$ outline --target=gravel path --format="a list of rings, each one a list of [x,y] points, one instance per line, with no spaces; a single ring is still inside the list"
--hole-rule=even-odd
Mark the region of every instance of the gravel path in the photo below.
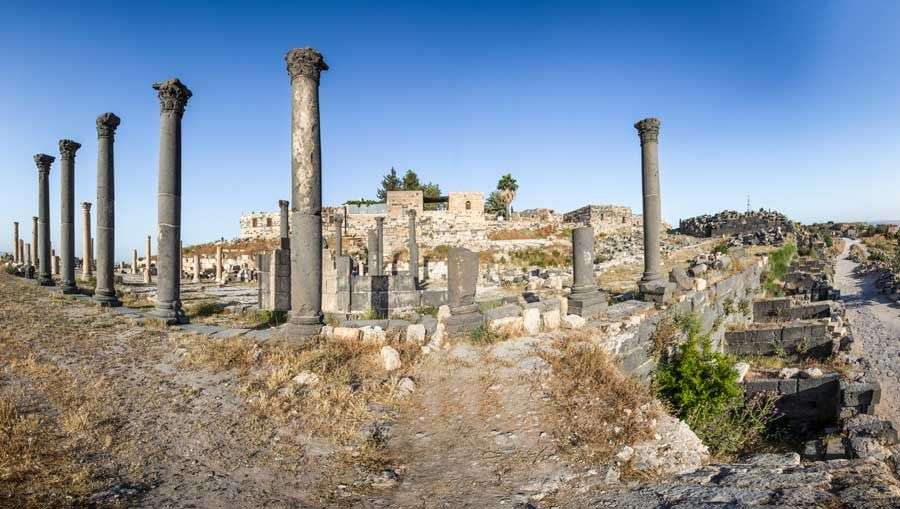
[[[900,306],[877,291],[874,285],[875,275],[869,275],[861,278],[854,276],[852,271],[857,264],[847,258],[850,246],[860,241],[845,239],[845,248],[836,265],[835,283],[842,293],[842,299],[845,303],[855,341],[853,347],[854,353],[865,357],[873,364],[882,387],[882,398],[877,410],[878,414],[891,420],[896,426],[900,424],[900,342]]]

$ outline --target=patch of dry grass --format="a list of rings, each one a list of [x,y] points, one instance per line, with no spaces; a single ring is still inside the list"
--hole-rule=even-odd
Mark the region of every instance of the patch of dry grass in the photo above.
[[[487,236],[489,240],[519,240],[546,239],[557,233],[557,227],[553,225],[547,225],[537,228],[531,228],[517,229],[513,228],[500,230],[489,232]]]
[[[563,448],[586,462],[607,461],[624,445],[651,438],[654,419],[660,416],[661,410],[646,388],[620,371],[606,351],[600,347],[587,343],[557,341],[554,350],[543,351],[541,355],[551,368],[551,375],[546,379],[544,389],[549,397],[548,407],[542,416]]]

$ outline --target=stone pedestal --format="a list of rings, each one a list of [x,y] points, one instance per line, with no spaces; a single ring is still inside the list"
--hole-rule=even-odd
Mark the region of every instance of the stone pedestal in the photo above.
[[[150,271],[151,267],[151,236],[147,235],[145,250],[146,254],[146,260],[144,272],[144,284],[151,284],[151,275]]]
[[[419,262],[417,241],[416,234],[416,209],[411,209],[407,210],[408,218],[409,239],[408,241],[409,255],[409,271],[413,279],[415,286],[418,287],[419,273]]]
[[[87,202],[81,204],[83,212],[83,233],[82,280],[87,281],[93,277],[92,264],[93,266],[93,259],[92,254],[93,250],[92,243],[93,241],[91,233],[91,203]]]
[[[322,306],[322,179],[319,101],[319,81],[321,72],[328,68],[321,54],[313,48],[292,49],[284,56],[291,81],[292,98],[291,147],[292,194],[291,199],[291,307],[290,318],[284,329],[287,338],[301,340],[318,334],[324,324]]]
[[[182,187],[181,162],[181,124],[184,111],[192,92],[176,78],[171,80],[156,83],[152,86],[157,92],[160,103],[160,137],[159,160],[158,203],[157,293],[157,301],[152,315],[168,325],[188,322],[183,310],[180,295],[181,267],[181,191]]]
[[[74,178],[75,156],[81,145],[73,140],[64,139],[59,141],[60,161],[60,269],[62,293],[71,294],[78,292],[75,279],[74,244],[75,240],[74,223]]]
[[[595,240],[593,227],[576,227],[572,232],[573,285],[571,293],[568,299],[568,313],[580,316],[587,320],[606,317],[607,300],[605,295],[597,290],[594,279],[594,244]]]
[[[97,271],[96,275],[97,283],[93,299],[101,306],[116,307],[121,305],[114,288],[115,225],[114,144],[115,132],[121,121],[114,113],[105,113],[97,117],[96,124],[98,135],[97,184]]]
[[[448,258],[448,299],[451,315],[445,322],[446,329],[448,334],[460,334],[472,331],[483,324],[483,318],[474,300],[476,291],[479,265],[478,253],[459,247],[449,249]]]
[[[19,237],[19,223],[14,221],[13,236],[13,253],[14,263],[17,264],[21,263],[20,251],[19,246],[20,246]]]
[[[38,200],[39,204],[38,235],[38,258],[39,262],[38,283],[42,286],[53,286],[55,283],[52,277],[52,263],[50,249],[50,227],[49,218],[50,214],[49,195],[49,175],[51,164],[56,160],[52,155],[38,154],[33,157],[38,169]]]

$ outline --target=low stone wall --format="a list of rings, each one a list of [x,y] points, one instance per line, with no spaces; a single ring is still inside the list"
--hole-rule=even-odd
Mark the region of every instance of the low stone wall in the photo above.
[[[786,324],[776,324],[738,331],[727,331],[724,335],[724,351],[731,354],[762,355],[778,355],[783,353],[792,354],[820,354],[826,356],[831,354],[832,348],[832,337],[828,330],[828,320],[822,321],[799,321]]]

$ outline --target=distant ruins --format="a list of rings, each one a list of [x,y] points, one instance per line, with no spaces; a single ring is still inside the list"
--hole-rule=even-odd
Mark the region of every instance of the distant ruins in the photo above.
[[[794,232],[794,223],[784,215],[776,211],[760,209],[756,211],[743,212],[725,211],[712,215],[703,215],[681,220],[679,226],[679,232],[686,235],[706,238],[710,237],[754,235],[761,231],[767,232],[779,229],[784,233]]]

